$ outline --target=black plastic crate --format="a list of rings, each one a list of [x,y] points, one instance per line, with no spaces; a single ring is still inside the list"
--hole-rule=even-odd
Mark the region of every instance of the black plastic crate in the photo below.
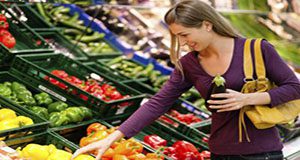
[[[85,91],[49,73],[53,70],[57,69],[66,71],[70,75],[75,76],[82,80],[86,79],[86,76],[89,76],[93,73],[98,76],[105,77],[99,71],[99,73],[92,69],[81,64],[79,61],[73,60],[63,55],[59,54],[55,55],[51,54],[37,54],[35,55],[21,55],[16,57],[12,65],[12,71],[26,76],[35,78],[42,84],[47,86],[57,93],[63,95],[71,97],[78,100],[83,106],[91,107],[97,111],[102,116],[112,116],[127,113],[131,113],[135,111],[140,105],[140,103],[145,96],[130,87],[115,81],[111,80],[107,78],[105,83],[111,84],[116,87],[119,92],[123,95],[130,95],[130,97],[117,100],[113,100],[108,102],[96,97]],[[55,85],[46,80],[46,76],[48,78],[52,78],[66,85],[68,89],[63,89]],[[84,99],[78,98],[84,96],[86,97]]]

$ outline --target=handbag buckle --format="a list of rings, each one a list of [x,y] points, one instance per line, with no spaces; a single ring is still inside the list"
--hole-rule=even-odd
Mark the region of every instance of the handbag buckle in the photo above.
[[[248,82],[254,81],[254,79],[252,78],[244,78],[243,80],[245,83]]]
[[[267,78],[257,78],[256,81],[266,81],[266,82],[270,80]]]

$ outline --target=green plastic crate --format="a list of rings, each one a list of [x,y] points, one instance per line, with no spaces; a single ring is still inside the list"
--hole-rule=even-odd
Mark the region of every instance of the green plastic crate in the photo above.
[[[74,144],[66,139],[57,134],[56,133],[47,131],[48,132],[44,132],[19,138],[5,141],[6,144],[12,148],[16,149],[19,147],[23,148],[27,145],[31,143],[33,143],[43,145],[48,145],[52,144],[56,146],[57,149],[61,149],[63,150],[75,152],[75,151],[80,148]]]
[[[14,81],[18,82],[26,86],[26,87],[33,95],[36,94],[43,92],[46,92],[46,90],[43,90],[44,88],[39,82],[33,79],[28,78],[20,76],[19,76],[16,74],[12,75],[14,74],[7,72],[0,72],[0,83],[7,81],[11,82]],[[59,100],[62,101],[63,101],[69,105],[67,106],[80,106],[80,104],[73,99],[72,98],[68,98],[62,97],[64,98],[59,97],[55,97],[58,95],[56,93],[52,91],[53,92],[48,92],[51,98],[55,101]],[[44,122],[47,122],[47,125],[46,130],[48,127],[49,122],[46,120],[42,118],[41,118],[36,114],[30,110],[29,110],[23,106],[22,106],[11,100],[7,98],[0,96],[0,98],[5,99],[5,101],[11,105],[16,106],[16,107],[26,111],[27,112],[33,116],[31,117],[36,117],[42,119],[43,119]],[[90,120],[86,120],[81,122],[76,123],[72,123],[59,127],[52,127],[51,129],[55,130],[57,128],[63,128],[67,129],[76,127],[82,123],[85,123],[85,121],[89,121]],[[93,111],[94,118],[97,118],[98,114],[97,112]]]
[[[148,125],[134,137],[142,141],[145,135],[156,134],[161,137],[167,140],[169,146],[170,145],[174,143],[178,140],[185,140],[192,143],[202,151],[203,150],[208,150],[208,146],[207,143],[202,141],[203,137],[207,138],[207,135],[203,134],[203,133],[198,135],[198,140],[195,140],[189,137],[190,133],[188,134],[180,132],[157,120]],[[110,125],[117,126],[124,122],[131,115],[121,115],[123,116],[112,117],[114,118],[109,118],[101,119],[104,121],[110,124]]]
[[[0,62],[3,63],[7,64],[8,63],[13,59],[14,55],[19,54],[37,53],[44,52],[51,52],[53,51],[43,38],[35,32],[28,26],[24,23],[18,20],[18,19],[14,14],[9,11],[7,7],[2,3],[0,1],[0,10],[4,10],[6,14],[10,16],[12,18],[7,18],[7,20],[9,24],[9,32],[13,35],[16,40],[16,44],[14,48],[10,49],[6,47],[2,44],[0,44]],[[22,25],[25,28],[21,30],[21,28],[18,25]],[[17,25],[15,24],[15,23],[19,24]]]
[[[54,30],[56,30],[53,26],[42,17],[41,16],[33,7],[35,6],[31,4],[26,3],[28,4],[14,4],[8,5],[6,6],[10,8],[14,11],[20,15],[21,15],[21,11],[27,19],[25,20],[27,21],[21,20],[25,23],[31,28],[36,31]],[[18,27],[23,28],[25,27],[21,25]]]
[[[74,44],[73,44],[59,32],[57,31],[41,31],[43,32],[38,32],[49,44],[51,47],[55,49],[55,52],[59,52],[73,59],[80,60],[87,60],[88,58],[85,52],[81,50],[78,46],[74,46]]]
[[[69,129],[67,130],[63,128],[59,129],[52,130],[59,134],[59,135],[63,137],[74,144],[75,144],[79,146],[80,141],[83,137],[87,136],[86,130],[89,125],[93,123],[99,123],[103,125],[107,126],[107,128],[109,128],[113,127],[113,126],[102,120],[92,120],[92,121],[85,123],[75,128]],[[154,152],[156,151],[141,141],[137,140],[143,144],[144,148],[147,152]]]
[[[29,134],[43,132],[41,131],[46,131],[49,125],[49,122],[48,122],[42,118],[38,117],[31,113],[33,112],[28,112],[27,110],[13,105],[6,100],[8,99],[6,99],[1,96],[0,97],[0,109],[5,108],[11,109],[15,111],[17,115],[18,116],[22,115],[30,118],[33,120],[34,124],[26,126],[21,127],[19,128],[15,128],[7,130],[0,131],[0,135],[1,139],[10,139],[22,136]]]
[[[106,102],[102,100],[59,78],[51,74],[50,72],[55,69],[65,70],[69,75],[75,76],[83,80],[92,73],[95,73],[102,77],[106,77],[99,72],[94,72],[92,69],[81,64],[79,61],[73,60],[63,55],[59,54],[54,55],[52,54],[37,54],[35,55],[20,55],[16,57],[12,65],[11,71],[37,79],[41,83],[52,89],[55,92],[61,95],[72,97],[80,102],[83,106],[91,107],[97,111],[102,116],[113,116],[115,115],[134,112],[140,105],[140,103],[145,96],[136,91],[130,87],[115,81],[106,78],[106,82],[116,87],[122,95],[128,94],[132,97]],[[68,86],[68,90],[64,90],[50,83],[49,81],[45,80],[46,75],[47,76],[56,80],[63,83]],[[86,97],[86,101],[78,97],[82,95]]]

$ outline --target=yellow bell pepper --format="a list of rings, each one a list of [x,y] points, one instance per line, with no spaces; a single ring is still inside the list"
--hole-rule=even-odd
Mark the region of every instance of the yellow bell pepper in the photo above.
[[[31,160],[47,160],[47,159],[49,155],[48,149],[47,146],[44,146],[36,144],[29,144],[24,148],[23,148],[22,152],[22,156],[25,158],[27,158]]]
[[[95,160],[95,158],[89,155],[85,155],[83,154],[78,156],[73,160]]]
[[[51,154],[55,152],[56,152],[57,149],[56,146],[55,146],[52,144],[48,145],[47,147],[49,154]]]
[[[20,127],[33,124],[33,120],[31,118],[23,116],[18,116],[16,119],[18,124],[19,124]]]
[[[11,110],[12,109],[2,108],[4,109],[0,109],[0,121],[8,119],[13,119],[17,117],[15,111]]]
[[[6,130],[14,128],[18,128],[20,126],[18,125],[20,124],[16,123],[16,119],[7,119],[0,122],[0,131]]]
[[[57,150],[51,154],[47,159],[48,160],[70,160],[72,156],[72,154],[68,152],[61,150]]]

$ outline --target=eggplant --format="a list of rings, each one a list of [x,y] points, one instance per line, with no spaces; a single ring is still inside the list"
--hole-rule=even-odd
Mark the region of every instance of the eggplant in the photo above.
[[[213,94],[222,93],[226,93],[226,86],[225,82],[226,83],[225,79],[221,76],[220,75],[216,75],[212,81],[212,83],[208,91],[208,93],[205,101],[207,107],[209,104],[207,102],[209,100],[222,100],[226,98],[214,98],[210,96]],[[210,108],[208,109],[212,112],[216,112],[217,109],[212,109]]]

